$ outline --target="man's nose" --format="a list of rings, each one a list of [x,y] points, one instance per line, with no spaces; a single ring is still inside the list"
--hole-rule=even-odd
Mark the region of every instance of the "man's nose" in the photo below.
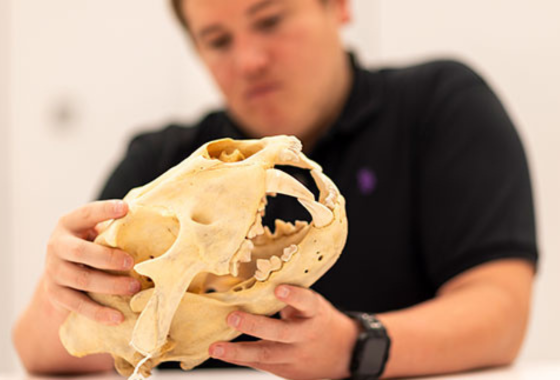
[[[249,36],[237,39],[235,55],[236,65],[238,72],[243,76],[249,78],[258,76],[264,72],[270,61],[269,53],[263,44],[256,38]]]

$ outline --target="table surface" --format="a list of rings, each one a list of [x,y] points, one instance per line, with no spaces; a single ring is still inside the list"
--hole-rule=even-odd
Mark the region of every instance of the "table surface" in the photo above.
[[[414,379],[433,380],[442,380],[446,379],[453,380],[560,380],[560,362],[542,362],[540,363],[522,363],[509,367],[471,372],[462,374],[431,377],[416,378]],[[281,379],[276,376],[251,370],[240,369],[234,370],[205,369],[188,372],[184,372],[179,370],[155,371],[149,380],[177,380],[181,379],[190,380],[208,380],[212,379],[223,380],[270,380]],[[43,377],[39,378],[20,374],[0,374],[0,380],[30,380],[35,379],[39,380],[58,379],[71,379],[68,377],[51,378]],[[125,379],[115,374],[99,375],[81,376],[80,379],[89,380],[99,379],[106,380],[120,380]]]

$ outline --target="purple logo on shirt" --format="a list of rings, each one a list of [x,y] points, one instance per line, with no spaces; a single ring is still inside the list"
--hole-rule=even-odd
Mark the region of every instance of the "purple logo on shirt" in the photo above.
[[[377,183],[377,178],[375,174],[371,169],[365,167],[358,170],[357,175],[357,183],[359,189],[363,195],[370,195],[375,190]]]

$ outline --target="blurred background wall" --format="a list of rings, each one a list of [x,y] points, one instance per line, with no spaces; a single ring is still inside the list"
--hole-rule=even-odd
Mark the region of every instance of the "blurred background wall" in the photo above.
[[[166,1],[51,0],[47,2],[28,0],[0,0],[0,238],[2,242],[0,269],[0,292],[2,309],[0,320],[0,372],[18,369],[8,337],[10,326],[29,300],[43,267],[45,244],[59,217],[64,213],[94,198],[112,167],[123,153],[129,138],[138,131],[161,126],[172,120],[195,120],[203,111],[219,106],[220,97],[169,13]],[[353,0],[354,22],[344,33],[345,41],[356,51],[362,62],[370,66],[389,64],[401,65],[437,57],[458,58],[472,65],[493,85],[516,122],[528,153],[533,176],[542,255],[536,291],[534,314],[521,360],[560,359],[557,343],[560,339],[560,304],[557,294],[560,287],[560,178],[558,174],[560,135],[560,3],[553,0],[495,0],[491,2],[480,0]]]

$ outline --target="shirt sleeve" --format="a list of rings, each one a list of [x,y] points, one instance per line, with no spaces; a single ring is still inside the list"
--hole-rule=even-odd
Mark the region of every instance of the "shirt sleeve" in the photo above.
[[[121,199],[132,189],[145,184],[152,180],[155,174],[158,152],[157,143],[158,137],[154,134],[143,134],[137,136],[132,139],[123,158],[110,175],[99,195],[98,199],[102,200],[111,199]]]
[[[460,273],[477,265],[493,260],[505,258],[522,258],[535,263],[538,259],[532,193],[528,165],[520,139],[503,106],[488,85],[475,73],[464,65],[454,62],[440,64],[433,86],[433,95],[425,110],[419,136],[418,189],[417,193],[419,236],[423,258],[430,281],[436,289],[448,280]]]

